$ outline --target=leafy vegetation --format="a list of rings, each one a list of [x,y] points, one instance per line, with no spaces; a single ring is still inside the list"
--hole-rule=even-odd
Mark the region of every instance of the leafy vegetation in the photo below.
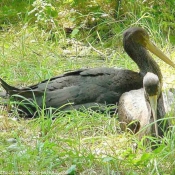
[[[117,66],[129,69],[136,70],[137,66],[133,62],[123,51],[122,46],[122,34],[125,29],[131,26],[142,26],[148,30],[152,39],[165,54],[175,61],[174,57],[175,53],[173,45],[175,42],[174,33],[175,35],[174,20],[175,15],[174,4],[174,0],[164,1],[153,1],[147,0],[143,1],[135,0],[124,1],[100,0],[93,1],[81,0],[52,1],[36,0],[13,0],[2,0],[0,4],[0,73],[1,77],[10,83],[16,86],[23,86],[36,83],[42,80],[62,73],[71,70],[83,67]],[[174,135],[175,129],[173,125],[170,132],[166,133],[158,148],[151,152],[149,144],[144,145],[146,138],[138,140],[136,136],[121,132],[118,121],[116,116],[111,116],[107,111],[103,114],[87,110],[79,111],[75,110],[69,113],[60,112],[44,114],[43,109],[40,109],[40,114],[39,118],[27,120],[22,118],[14,111],[10,115],[2,106],[0,118],[0,155],[0,174],[6,173],[13,174],[28,173],[47,174],[124,174],[132,175],[139,174],[162,174],[173,175],[175,172],[174,150],[175,140]],[[161,69],[164,74],[164,88],[171,87],[175,84],[174,70],[163,63],[159,62]],[[135,141],[138,145],[138,150],[134,152],[133,144]],[[173,112],[165,116],[174,120],[174,113]],[[52,120],[53,116],[57,119]]]

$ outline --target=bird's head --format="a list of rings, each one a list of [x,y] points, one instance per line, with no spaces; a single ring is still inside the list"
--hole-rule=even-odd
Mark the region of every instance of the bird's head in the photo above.
[[[154,122],[155,129],[155,133],[158,138],[159,133],[158,135],[157,115],[157,101],[160,94],[161,90],[160,82],[158,76],[150,72],[149,72],[144,76],[143,81],[143,87],[147,98],[148,98],[150,105],[151,109]]]
[[[145,48],[154,54],[165,62],[171,66],[175,68],[175,64],[159,49],[150,41],[149,36],[146,30],[142,28],[138,27],[132,27],[128,29],[124,32],[123,36],[123,40],[124,46],[126,43],[127,47],[129,45],[133,45],[131,44],[136,43],[138,44],[144,48]],[[138,45],[137,46],[138,48]]]

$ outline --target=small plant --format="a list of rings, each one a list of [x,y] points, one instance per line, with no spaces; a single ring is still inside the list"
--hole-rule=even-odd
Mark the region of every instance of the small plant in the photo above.
[[[48,1],[41,0],[37,0],[35,1],[34,1],[32,5],[33,7],[33,9],[28,13],[29,15],[34,14],[35,18],[36,18],[35,23],[40,27],[46,29],[51,29],[49,30],[56,28],[55,19],[58,15],[57,16],[57,12],[55,8],[52,4],[47,2]]]

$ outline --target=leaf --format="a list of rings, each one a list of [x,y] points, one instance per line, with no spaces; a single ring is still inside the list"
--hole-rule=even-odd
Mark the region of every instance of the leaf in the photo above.
[[[80,29],[75,28],[72,32],[71,34],[71,38],[73,38],[78,34],[79,30]]]
[[[103,160],[103,162],[108,162],[114,159],[111,157],[105,157]]]
[[[76,165],[71,165],[71,166],[66,172],[66,174],[70,175],[74,175],[76,171]]]
[[[144,165],[148,163],[153,157],[153,155],[149,153],[144,153],[138,161],[136,161],[136,164],[139,165]]]

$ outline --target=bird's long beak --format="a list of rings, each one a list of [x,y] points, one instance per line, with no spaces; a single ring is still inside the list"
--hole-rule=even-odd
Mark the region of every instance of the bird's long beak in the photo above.
[[[171,66],[175,68],[175,65],[163,52],[154,45],[151,41],[147,41],[146,47],[147,49],[158,57]]]
[[[155,96],[149,96],[149,99],[152,112],[153,116],[154,123],[155,129],[156,137],[158,137],[158,131],[157,116],[157,95],[153,95]]]

